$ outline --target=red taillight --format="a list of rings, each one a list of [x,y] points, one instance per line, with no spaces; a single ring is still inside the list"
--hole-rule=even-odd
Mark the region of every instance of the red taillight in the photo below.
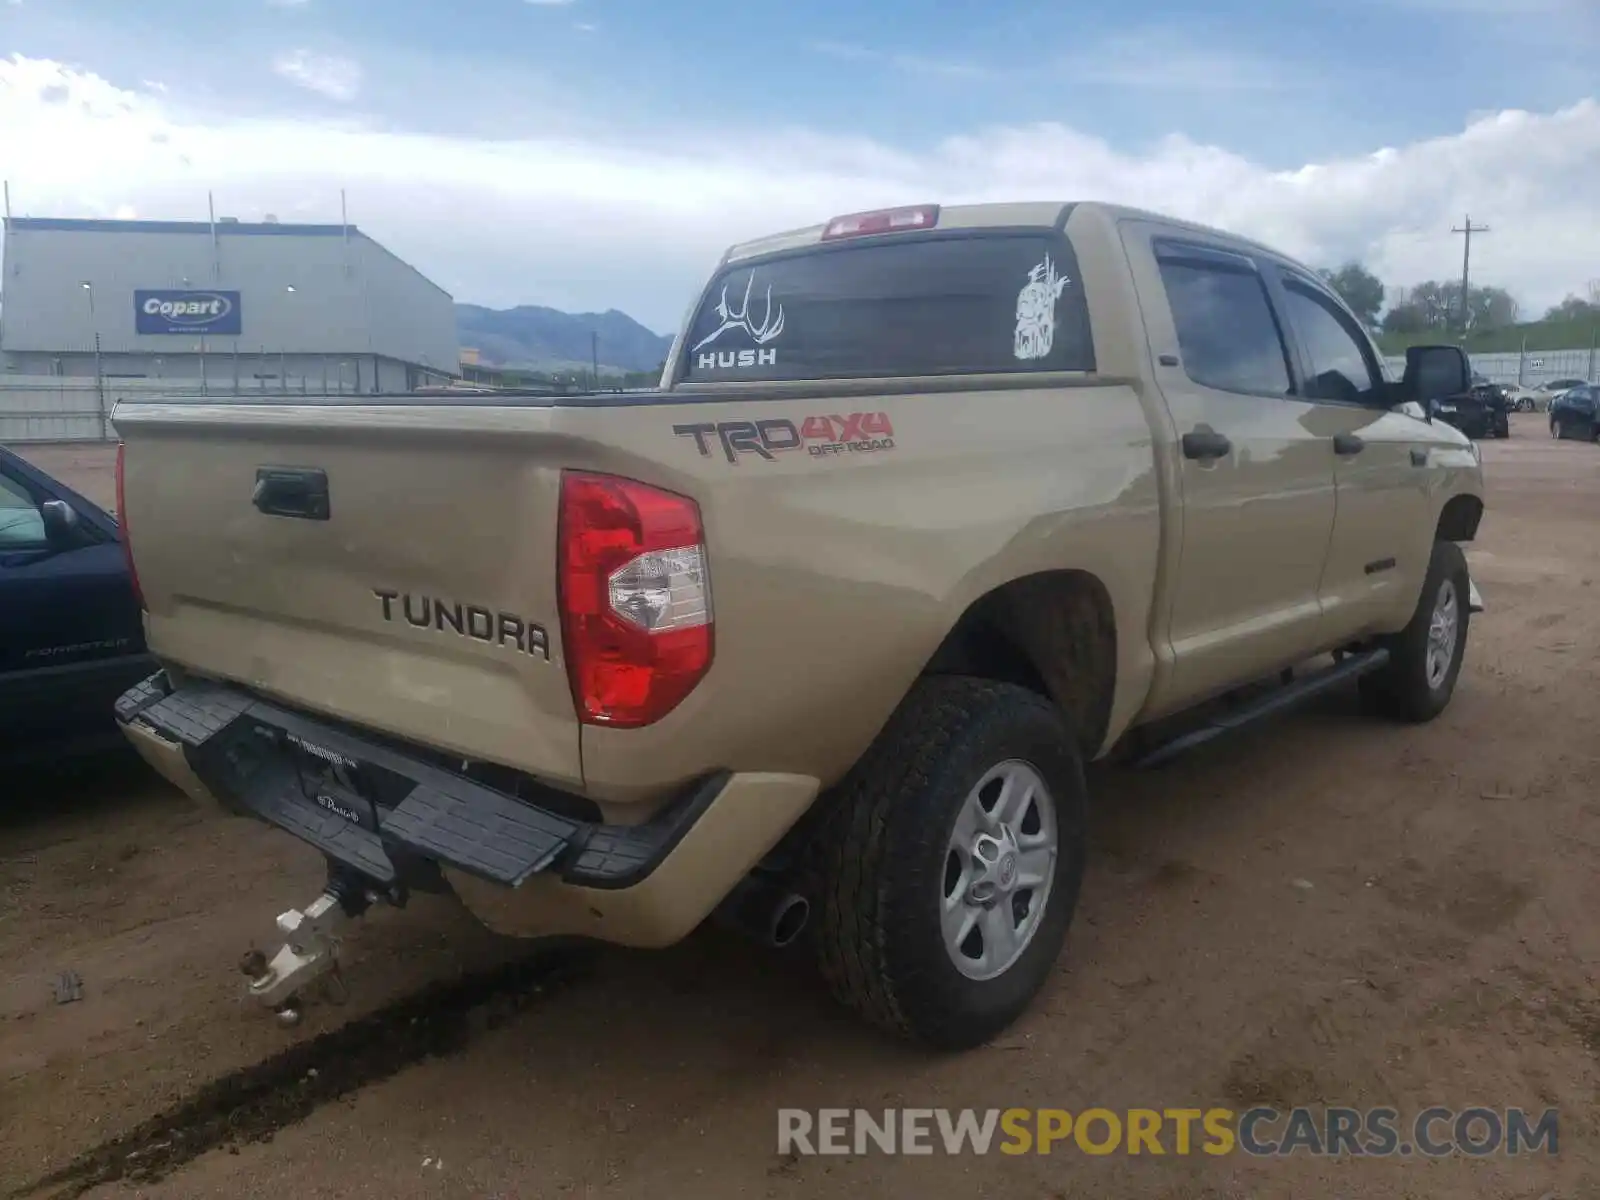
[[[821,240],[835,240],[849,237],[932,228],[937,224],[940,209],[938,205],[918,206],[871,211],[836,217],[828,222],[821,236]]]
[[[634,728],[655,722],[676,707],[706,674],[713,656],[712,618],[703,531],[698,507],[691,499],[619,477],[566,471],[562,478],[559,524],[559,579],[564,648],[578,718],[585,723]]]
[[[132,588],[141,609],[146,608],[133,557],[125,496],[124,473],[125,445],[119,441],[115,463],[116,518],[119,526],[119,535],[122,545]]]

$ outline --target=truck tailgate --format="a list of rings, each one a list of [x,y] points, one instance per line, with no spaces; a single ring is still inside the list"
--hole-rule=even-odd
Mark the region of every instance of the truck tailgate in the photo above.
[[[524,411],[515,432],[453,421],[430,426],[425,408],[367,412],[359,428],[350,409],[240,405],[209,422],[201,410],[145,404],[116,414],[124,444],[124,516],[145,601],[150,648],[160,659],[464,758],[500,763],[556,783],[581,784],[579,726],[561,654],[556,572],[560,473],[559,439],[540,436],[544,414]]]

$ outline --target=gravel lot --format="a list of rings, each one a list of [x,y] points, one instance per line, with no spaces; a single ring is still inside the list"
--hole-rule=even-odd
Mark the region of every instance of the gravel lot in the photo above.
[[[198,809],[135,764],[108,761],[7,785],[0,858],[0,1196],[327,1197],[517,1196],[762,1197],[1295,1197],[1593,1197],[1600,1194],[1600,996],[1599,798],[1594,790],[1600,609],[1600,448],[1550,440],[1539,415],[1516,417],[1512,440],[1484,444],[1491,507],[1470,562],[1491,609],[1475,621],[1456,702],[1434,725],[1408,730],[1364,720],[1346,695],[1208,748],[1162,773],[1092,772],[1098,812],[1093,865],[1067,955],[1034,1013],[995,1046],[957,1058],[925,1058],[879,1040],[834,1009],[800,962],[762,954],[709,930],[665,954],[598,952],[555,968],[482,931],[450,904],[427,900],[365,920],[349,942],[348,1002],[311,1008],[302,1027],[286,1032],[240,1000],[239,954],[270,939],[272,915],[317,894],[321,863],[290,838]],[[774,1152],[778,1107],[1246,1107],[1256,1103],[1561,1109],[1558,1157],[1347,1160],[1086,1156],[1067,1146],[1046,1158],[781,1158]],[[110,502],[109,456],[99,449],[42,448],[29,455],[93,498]],[[50,984],[65,969],[82,976],[83,999],[58,1006]]]

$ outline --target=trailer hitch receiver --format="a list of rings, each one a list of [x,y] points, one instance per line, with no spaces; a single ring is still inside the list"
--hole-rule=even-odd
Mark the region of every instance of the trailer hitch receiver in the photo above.
[[[375,897],[361,890],[352,891],[345,880],[330,879],[328,888],[306,909],[290,909],[276,917],[276,928],[285,941],[269,960],[259,949],[246,954],[240,966],[249,979],[248,992],[251,998],[276,1012],[281,1023],[292,1026],[300,1021],[302,993],[313,984],[330,976],[338,978],[339,931],[348,920],[360,915]]]

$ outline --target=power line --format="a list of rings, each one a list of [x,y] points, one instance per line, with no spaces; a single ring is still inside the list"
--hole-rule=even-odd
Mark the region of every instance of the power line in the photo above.
[[[1452,234],[1464,235],[1461,298],[1461,332],[1463,336],[1467,333],[1470,320],[1470,252],[1473,233],[1485,233],[1491,231],[1487,225],[1474,226],[1468,213],[1463,227],[1452,227]]]

